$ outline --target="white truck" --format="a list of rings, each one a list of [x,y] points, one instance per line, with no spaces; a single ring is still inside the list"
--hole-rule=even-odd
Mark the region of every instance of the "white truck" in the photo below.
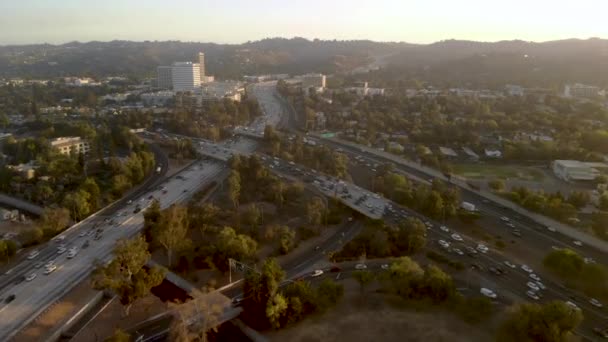
[[[461,208],[470,212],[472,212],[476,211],[476,206],[473,204],[469,202],[464,202],[464,200],[461,204]]]
[[[160,173],[162,169],[162,167],[161,166],[157,166],[156,171],[156,173]]]

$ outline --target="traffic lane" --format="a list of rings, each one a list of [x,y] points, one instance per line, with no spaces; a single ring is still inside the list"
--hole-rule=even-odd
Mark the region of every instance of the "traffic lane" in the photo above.
[[[485,207],[495,212],[500,216],[515,217],[519,216],[522,224],[527,228],[533,227],[532,229],[542,226],[534,221],[518,214],[512,210],[491,202],[489,203],[485,203]],[[354,155],[363,155],[369,160],[375,161],[378,163],[386,162],[386,158],[377,156],[366,151],[362,151],[352,147],[334,143],[334,142],[324,140],[323,143],[348,151]],[[395,168],[423,179],[433,179],[434,177],[430,176],[423,172],[413,168],[399,164],[393,160],[388,160],[395,163]],[[482,203],[487,199],[464,187],[460,190],[464,200],[468,199],[477,203]],[[607,263],[608,259],[605,254],[598,250],[589,247],[584,249],[591,257],[597,260],[602,260],[603,263]],[[556,238],[564,244],[572,248],[572,239],[558,232],[554,236],[546,236],[544,237]]]
[[[40,253],[37,257],[31,260],[24,253],[16,265],[9,269],[10,274],[4,273],[4,275],[0,280],[0,289],[4,288],[10,284],[18,281],[35,270],[34,265],[41,261],[46,261],[51,260],[57,251],[55,246],[53,246],[53,240],[36,247]],[[96,224],[100,224],[105,219],[101,216],[106,216],[114,214],[118,208],[128,201],[139,196],[140,194],[149,190],[150,185],[162,179],[168,166],[164,166],[164,171],[159,174],[153,174],[136,190],[132,192],[122,199],[97,213],[97,216],[89,220],[85,220],[81,224],[81,228],[87,229]],[[66,236],[66,244],[76,239],[73,236],[80,233],[75,233],[63,232],[57,236]]]
[[[522,286],[516,284],[524,284],[524,289],[526,283],[532,280],[527,272],[524,271],[519,267],[513,270],[508,268],[504,263],[506,261],[512,261],[508,258],[494,250],[490,249],[487,253],[483,253],[479,252],[477,259],[483,261],[483,265],[487,268],[492,267],[499,267],[507,270],[514,275],[505,279],[515,280],[517,283],[511,283],[511,286]],[[441,239],[450,243],[454,247],[463,247],[467,246],[475,248],[477,241],[465,235],[461,235],[464,241],[461,242],[455,241],[451,238],[451,232],[446,232],[442,231],[435,226],[431,229],[427,230],[427,235],[434,241]],[[543,283],[547,287],[546,291],[553,293],[554,297],[566,301],[572,299],[573,293],[567,292],[563,289],[561,284],[557,283],[550,279],[541,279]],[[584,296],[577,294],[578,299],[577,302],[582,302],[581,306],[585,311],[590,312],[597,318],[608,319],[608,317],[603,316],[603,311],[599,310],[589,303],[587,301]],[[451,258],[455,258],[460,261],[467,260],[468,256],[456,256],[453,254],[447,254]],[[396,221],[398,218],[393,215],[391,218]],[[434,242],[431,246],[437,246]],[[536,275],[541,273],[535,271]],[[446,251],[439,250],[443,253]]]
[[[543,244],[547,253],[551,251],[553,246],[564,248],[568,248],[576,251],[584,257],[588,257],[592,258],[596,261],[601,262],[605,264],[608,263],[608,256],[605,254],[597,250],[584,245],[580,246],[575,245],[573,240],[566,236],[557,232],[550,231],[542,225],[531,223],[520,216],[510,217],[509,220],[515,224],[517,229],[524,230],[530,235],[534,236],[533,241],[542,240]],[[485,206],[482,203],[481,210],[486,212],[493,213],[492,217],[495,218],[503,216],[508,217],[499,210],[495,210],[494,208]]]
[[[64,285],[69,286],[69,284],[74,283],[76,278],[81,278],[82,274],[80,273],[69,272],[71,268],[67,267],[61,270],[63,274],[67,273],[73,276],[64,282],[58,283],[48,283],[44,285],[52,285],[51,290],[45,291],[45,296],[53,301],[57,299],[53,297],[58,294],[65,288],[59,285]],[[17,311],[17,315],[18,314],[28,309],[34,310],[35,305],[23,305],[15,310],[15,306],[20,303],[17,298],[22,298],[22,296],[17,296],[12,304],[14,303],[16,305],[11,305],[11,311]],[[142,222],[136,225],[137,229],[132,232],[128,232],[128,229],[117,229],[113,231],[120,232],[127,231],[126,235],[131,236],[139,231],[143,222],[143,216],[142,218]],[[176,199],[180,199],[188,195],[187,194],[170,191],[168,197],[172,197]],[[35,302],[35,304],[41,306],[39,307],[44,307],[51,303],[49,300],[45,301],[39,298]],[[112,245],[102,249],[107,255],[104,256],[109,256],[112,249]],[[82,271],[86,274],[90,269],[90,263],[88,263],[88,267],[81,267]],[[190,183],[186,183],[187,188],[191,188],[198,181],[191,181]],[[113,242],[112,243],[113,245],[117,239],[124,237],[122,236],[112,237]],[[25,321],[25,319],[16,319],[15,322]],[[100,255],[92,255],[91,257],[97,258]],[[58,270],[50,274],[52,275],[56,273]],[[10,318],[16,318],[13,314]],[[8,322],[8,320],[0,320],[0,321]],[[4,333],[8,329],[3,329]],[[109,233],[110,236],[115,234]],[[23,285],[27,288],[27,284]],[[137,215],[141,215],[141,213]]]

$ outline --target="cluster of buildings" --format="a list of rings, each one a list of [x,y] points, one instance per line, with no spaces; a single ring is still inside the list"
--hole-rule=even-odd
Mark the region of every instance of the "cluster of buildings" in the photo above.
[[[91,149],[90,143],[87,140],[80,137],[58,137],[50,140],[50,144],[55,150],[64,155],[88,154]],[[35,161],[29,161],[31,162],[15,165],[8,165],[7,168],[18,174],[26,180],[33,179],[35,176],[38,166]]]
[[[245,92],[244,86],[239,82],[230,81],[222,82],[216,82],[213,76],[206,75],[205,60],[205,54],[201,51],[198,55],[198,63],[194,62],[175,62],[168,66],[161,66],[157,67],[157,72],[156,87],[160,89],[159,91],[144,93],[140,95],[141,100],[144,106],[155,106],[157,107],[175,104],[182,106],[192,106],[201,107],[208,103],[226,99],[234,101],[241,101],[242,94]]]
[[[202,52],[198,52],[198,63],[190,62],[175,62],[168,66],[161,66],[157,67],[157,79],[156,86],[159,88],[176,92],[192,92],[199,88],[201,84],[213,82],[215,77],[206,75],[205,62],[205,54]]]
[[[569,84],[565,86],[564,93],[564,97],[588,98],[592,98],[604,95],[601,91],[599,87],[595,86],[586,85],[577,83],[571,85]]]

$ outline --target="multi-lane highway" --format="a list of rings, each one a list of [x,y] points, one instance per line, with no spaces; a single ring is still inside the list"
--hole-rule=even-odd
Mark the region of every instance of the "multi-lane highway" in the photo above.
[[[154,197],[159,200],[163,208],[186,199],[198,188],[209,183],[224,170],[225,166],[214,161],[203,161],[195,164],[171,178],[161,185],[149,190],[136,199],[131,201],[117,212],[106,215],[102,213],[89,218],[72,227],[53,240],[39,247],[39,254],[30,259],[26,255],[21,262],[3,276],[0,292],[3,301],[0,305],[0,340],[8,340],[46,308],[90,274],[94,262],[98,260],[105,261],[110,257],[115,243],[118,239],[131,237],[139,232],[143,225],[143,211]],[[72,258],[68,258],[69,250],[76,249],[78,253]],[[55,266],[49,274],[47,265],[52,262]],[[36,274],[29,282],[23,278]],[[14,298],[8,304],[6,298]]]

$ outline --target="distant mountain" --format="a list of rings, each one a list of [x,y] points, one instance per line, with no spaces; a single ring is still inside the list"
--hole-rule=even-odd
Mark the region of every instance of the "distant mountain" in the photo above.
[[[518,40],[487,43],[474,41],[448,40],[426,45],[416,44],[377,42],[361,40],[345,41],[309,40],[301,38],[270,38],[236,45],[232,44],[198,43],[174,41],[147,41],[141,42],[121,41],[80,43],[74,42],[61,45],[47,45],[0,46],[0,77],[48,77],[82,75],[98,76],[121,75],[140,77],[154,77],[156,66],[178,61],[194,61],[198,51],[206,52],[208,73],[220,78],[237,78],[245,74],[268,73],[298,73],[313,72],[336,73],[348,72],[371,62],[374,56],[383,56],[388,65],[383,69],[388,78],[413,78],[434,83],[461,85],[468,83],[480,86],[490,86],[512,82],[526,85],[557,86],[566,82],[584,82],[604,86],[608,86],[608,40],[594,38],[585,40],[574,39],[537,43]]]

